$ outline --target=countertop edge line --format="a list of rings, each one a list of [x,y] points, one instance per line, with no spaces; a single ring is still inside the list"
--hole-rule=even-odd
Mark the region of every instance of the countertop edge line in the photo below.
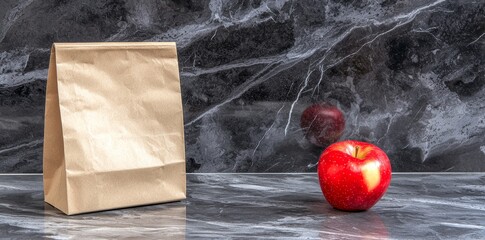
[[[317,173],[299,172],[292,172],[288,173],[187,173],[187,175],[314,175]],[[431,175],[429,174],[438,175],[457,175],[480,174],[485,174],[485,172],[395,172],[391,174],[394,175],[420,175],[418,174],[427,175]],[[29,176],[27,175],[39,176],[43,174],[41,173],[0,173],[0,176],[13,176],[17,175],[22,176]]]

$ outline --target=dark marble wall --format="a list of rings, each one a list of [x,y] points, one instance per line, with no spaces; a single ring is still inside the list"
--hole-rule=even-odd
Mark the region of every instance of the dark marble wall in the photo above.
[[[347,125],[342,139],[356,139],[370,141],[387,151],[391,159],[394,171],[485,171],[485,1],[361,0],[350,1],[296,0],[292,1],[224,0],[201,1],[121,0],[100,1],[2,0],[0,8],[0,172],[40,172],[42,161],[43,116],[45,85],[51,42],[118,41],[177,41],[185,112],[188,172],[285,172],[314,171],[318,156],[323,149],[310,145],[299,126],[300,113],[313,102],[326,101],[337,105],[345,114]]]

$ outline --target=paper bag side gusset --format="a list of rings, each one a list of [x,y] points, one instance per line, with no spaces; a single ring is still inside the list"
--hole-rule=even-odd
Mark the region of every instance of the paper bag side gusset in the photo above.
[[[67,200],[66,173],[65,169],[63,137],[61,123],[57,82],[57,74],[55,49],[52,47],[51,52],[47,82],[45,106],[44,144],[43,149],[43,176],[45,201],[55,206],[65,213],[68,209]]]

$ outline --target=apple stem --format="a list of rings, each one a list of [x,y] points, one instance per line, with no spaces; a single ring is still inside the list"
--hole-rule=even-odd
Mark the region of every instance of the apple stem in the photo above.
[[[355,156],[353,156],[357,158],[358,156],[358,154],[359,149],[358,145],[355,149]]]

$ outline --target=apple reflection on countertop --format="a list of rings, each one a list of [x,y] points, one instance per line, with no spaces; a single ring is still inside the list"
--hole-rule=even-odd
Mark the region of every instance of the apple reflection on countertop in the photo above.
[[[392,183],[384,197],[370,211],[356,212],[341,212],[330,207],[321,193],[316,174],[188,174],[188,197],[185,201],[70,216],[66,216],[43,201],[42,186],[42,177],[38,175],[0,175],[0,235],[12,238],[45,239],[67,239],[71,238],[98,239],[132,239],[136,238],[157,239],[174,239],[257,238],[266,239],[279,238],[328,239],[435,239],[480,238],[485,236],[485,209],[483,205],[485,198],[485,174],[405,174],[393,175]]]

